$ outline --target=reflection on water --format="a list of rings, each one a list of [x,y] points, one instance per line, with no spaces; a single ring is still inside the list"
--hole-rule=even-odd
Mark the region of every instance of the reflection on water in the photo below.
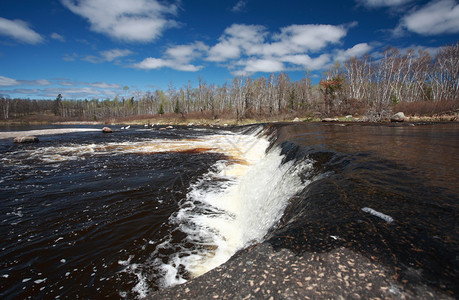
[[[459,141],[459,123],[446,124],[420,125],[413,126],[407,125],[375,125],[350,124],[343,126],[338,124],[322,125],[311,125],[307,126],[295,125],[283,127],[281,132],[283,137],[288,137],[297,144],[317,149],[333,149],[347,154],[370,153],[375,157],[388,160],[405,167],[413,169],[418,172],[420,176],[424,177],[426,183],[445,187],[459,194]]]

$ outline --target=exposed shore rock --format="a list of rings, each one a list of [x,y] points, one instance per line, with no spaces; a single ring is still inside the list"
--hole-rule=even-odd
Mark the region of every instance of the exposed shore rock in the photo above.
[[[113,132],[111,128],[107,127],[103,127],[102,130],[103,133],[112,133]]]
[[[397,113],[391,117],[390,121],[393,122],[403,122],[405,120],[405,116],[403,112],[399,112]]]
[[[35,143],[39,142],[39,139],[37,137],[33,136],[20,136],[22,137],[18,137],[14,138],[14,143]]]
[[[225,264],[207,273],[184,284],[155,292],[147,297],[150,299],[371,299],[453,299],[441,294],[422,284],[417,285],[408,289],[394,280],[390,271],[378,263],[371,260],[358,253],[343,247],[322,253],[307,252],[302,255],[297,255],[287,249],[275,250],[267,243],[263,243],[242,251],[237,254]]]
[[[321,122],[337,122],[340,120],[336,118],[325,118],[321,120],[323,121]]]

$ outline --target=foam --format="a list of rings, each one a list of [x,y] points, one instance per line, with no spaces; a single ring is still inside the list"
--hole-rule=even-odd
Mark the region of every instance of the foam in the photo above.
[[[249,136],[234,136],[234,140],[228,143],[234,147],[225,148],[226,153],[239,159],[231,164],[217,163],[212,170],[191,186],[186,200],[182,202],[180,210],[170,218],[170,222],[176,224],[187,236],[186,241],[195,245],[193,250],[183,248],[172,255],[167,263],[160,263],[159,267],[164,274],[162,281],[162,286],[170,286],[183,283],[185,279],[179,274],[178,270],[182,265],[192,277],[198,276],[222,264],[238,251],[254,243],[262,241],[267,232],[279,221],[290,198],[303,189],[309,183],[300,181],[298,174],[312,169],[312,163],[308,161],[293,165],[294,161],[282,165],[283,157],[280,153],[280,149],[273,149],[268,153],[264,153],[270,143],[265,139]],[[173,246],[163,242],[160,247],[165,248]]]

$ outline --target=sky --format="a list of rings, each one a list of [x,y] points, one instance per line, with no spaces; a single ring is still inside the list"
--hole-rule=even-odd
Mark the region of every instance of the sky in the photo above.
[[[284,72],[293,80],[299,80],[307,73],[316,80],[335,62],[368,53],[376,57],[390,45],[404,51],[411,48],[429,51],[433,56],[441,46],[459,42],[459,2],[454,0],[340,0],[318,1],[290,0],[101,0],[1,0],[0,5],[0,97],[40,99],[55,99],[59,93],[66,99],[101,99],[136,96],[158,89],[166,90],[171,86],[178,90],[188,84],[195,88],[200,78],[209,84],[221,85],[232,80],[237,76],[256,78]]]

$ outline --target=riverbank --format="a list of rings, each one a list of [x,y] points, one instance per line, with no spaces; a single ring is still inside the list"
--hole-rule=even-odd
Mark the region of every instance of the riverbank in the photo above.
[[[129,125],[166,125],[185,126],[189,125],[206,126],[229,126],[255,124],[286,122],[321,122],[325,121],[340,122],[356,122],[363,123],[372,121],[368,117],[359,115],[353,116],[349,115],[345,116],[335,116],[330,118],[313,116],[305,116],[293,117],[285,116],[265,118],[247,118],[243,119],[227,118],[221,118],[213,119],[207,116],[199,117],[194,116],[190,117],[186,115],[182,117],[175,114],[169,114],[165,115],[145,116],[137,116],[99,121],[58,120],[52,119],[48,120],[44,119],[39,120],[23,118],[25,119],[4,120],[0,121],[0,127],[12,126],[35,125]],[[421,122],[459,122],[459,112],[458,110],[443,114],[418,116],[420,115],[406,115],[404,122],[418,123]],[[384,123],[390,122],[390,118],[377,122]]]

